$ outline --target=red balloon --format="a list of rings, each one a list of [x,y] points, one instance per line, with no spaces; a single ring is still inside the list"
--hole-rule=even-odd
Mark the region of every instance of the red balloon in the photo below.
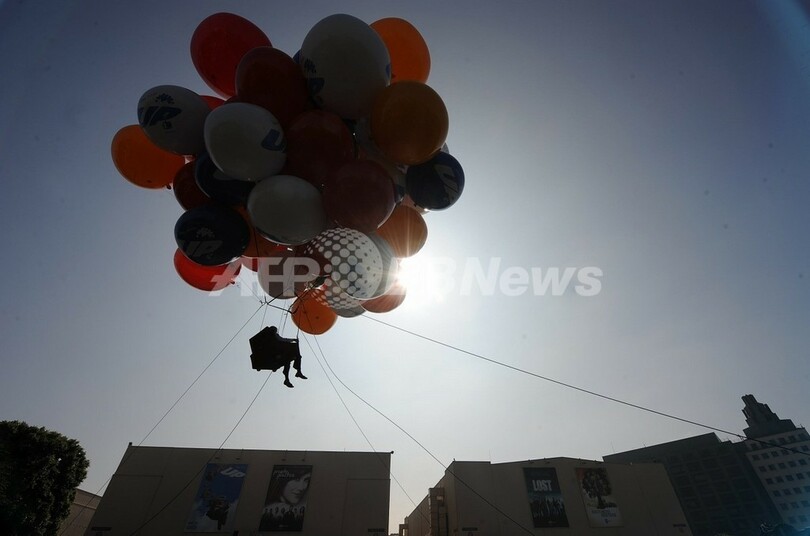
[[[323,193],[323,205],[327,215],[341,226],[367,233],[375,231],[391,214],[395,207],[394,186],[390,177],[383,167],[373,161],[365,160],[351,162],[342,166],[330,176]]]
[[[255,25],[243,17],[230,13],[216,13],[203,20],[195,30],[191,40],[190,50],[193,63],[198,72],[207,85],[221,96],[227,98],[236,94],[235,77],[238,65],[243,56],[251,49],[262,46],[271,46],[269,38]]]
[[[174,266],[179,276],[192,287],[205,291],[211,291],[220,290],[225,288],[234,282],[239,273],[241,268],[241,264],[239,258],[227,264],[216,266],[205,266],[196,263],[187,258],[180,249],[177,249],[174,255]]]
[[[172,185],[175,197],[180,205],[185,211],[207,203],[212,201],[198,186],[195,179],[195,168],[196,162],[192,160],[184,165],[177,173],[174,178]]]
[[[260,106],[271,112],[281,124],[285,130],[294,118],[307,109],[309,105],[309,95],[305,78],[300,68],[292,58],[280,50],[268,46],[255,48],[246,53],[239,63],[236,73],[236,92],[240,101]]]
[[[318,110],[309,110],[296,117],[285,131],[287,142],[285,172],[304,179],[321,189],[330,175],[344,164],[354,160],[354,143],[352,134],[341,118],[334,113]]]

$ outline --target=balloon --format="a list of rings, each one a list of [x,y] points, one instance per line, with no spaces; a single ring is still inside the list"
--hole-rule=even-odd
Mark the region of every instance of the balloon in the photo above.
[[[196,162],[192,161],[185,164],[176,174],[172,184],[172,188],[177,201],[184,210],[188,210],[207,203],[212,200],[200,189],[195,180],[195,172]]]
[[[254,227],[246,208],[242,207],[234,207],[238,213],[242,216],[248,227],[249,231],[249,243],[241,256],[257,258],[266,257],[282,251],[288,251],[288,247],[268,240],[257,231]]]
[[[211,110],[215,109],[224,104],[225,104],[225,100],[218,97],[206,95],[200,95],[203,99],[208,105]]]
[[[197,207],[184,213],[178,220],[175,226],[175,238],[178,246],[188,258],[198,264],[206,266],[214,266],[228,263],[242,255],[248,243],[249,233],[248,227],[238,212],[225,206],[210,204]]]
[[[316,297],[332,309],[339,316],[344,316],[344,312],[359,309],[361,301],[348,295],[333,279],[327,278],[324,285],[318,291]]]
[[[309,334],[316,335],[322,334],[329,330],[337,320],[337,314],[315,296],[319,291],[315,291],[304,294],[295,301],[290,309],[293,322],[303,331]]]
[[[404,300],[406,296],[406,288],[401,283],[397,282],[387,293],[379,297],[368,300],[362,302],[362,307],[369,312],[378,313],[382,313],[389,312],[399,306]]]
[[[209,87],[225,98],[235,95],[235,77],[238,64],[244,55],[253,48],[261,46],[271,46],[270,40],[261,30],[248,20],[231,13],[216,13],[203,20],[194,31],[190,45],[190,50],[193,63],[198,73]]]
[[[372,239],[357,230],[343,228],[324,230],[305,247],[305,253],[312,258],[321,257],[323,260],[324,272],[335,282],[340,289],[351,297],[358,300],[369,299],[376,295],[383,280],[383,274],[387,267],[383,265],[382,255]]]
[[[247,53],[240,62],[236,74],[236,90],[239,101],[260,106],[271,112],[279,121],[285,130],[294,118],[306,110],[309,105],[309,97],[306,81],[299,66],[284,52],[268,46],[255,48]]]
[[[318,106],[348,119],[357,119],[369,115],[376,95],[390,82],[390,61],[387,49],[379,35],[360,19],[346,14],[336,14],[323,19],[311,29],[305,38],[300,51],[300,62],[308,83],[309,93]]]
[[[394,189],[393,184],[388,174],[380,165],[370,161],[354,161],[343,165],[330,176],[323,193],[323,203],[327,216],[343,227],[348,227],[366,233],[373,232],[389,217],[395,206]]]
[[[273,115],[262,107],[246,103],[230,103],[211,111],[205,123],[204,129],[205,145],[212,160],[221,171],[232,178],[255,181],[277,174],[284,167],[286,142],[281,126]]]
[[[381,261],[380,283],[375,291],[371,295],[372,299],[380,296],[386,293],[390,290],[397,280],[399,268],[399,261],[395,256],[392,249],[385,240],[373,233],[366,236],[375,244],[381,256]]]
[[[419,31],[410,23],[403,18],[382,18],[369,26],[376,31],[384,42],[389,53],[391,64],[391,83],[406,81],[414,81],[425,83],[429,75],[431,62],[428,47]]]
[[[227,264],[216,266],[206,266],[195,263],[186,257],[180,249],[177,249],[174,255],[174,266],[179,276],[192,287],[205,291],[213,291],[220,290],[225,288],[234,282],[240,271],[241,265],[238,260],[232,262]]]
[[[394,162],[411,165],[425,162],[440,150],[445,141],[448,131],[448,116],[446,108],[440,96],[430,86],[417,82],[406,81],[394,84],[381,91],[375,101],[371,117],[371,133],[373,141],[380,150]]]
[[[285,245],[299,245],[308,242],[326,228],[327,222],[322,204],[321,195],[317,188],[303,179],[289,175],[278,175],[260,181],[252,191],[247,204],[248,212],[255,228],[271,241]]]
[[[259,259],[257,274],[260,286],[269,297],[283,299],[295,297],[305,291],[307,284],[317,277],[319,273],[310,271],[311,266],[299,260],[293,251],[285,250],[278,250]]]
[[[370,138],[369,125],[367,120],[362,120],[357,122],[355,129],[355,138],[358,145],[358,154],[357,158],[360,160],[370,160],[377,163],[384,168],[393,181],[394,191],[395,203],[400,203],[405,195],[405,171],[408,166],[399,165],[391,160],[379,150]]]
[[[139,125],[130,125],[120,129],[115,135],[111,144],[111,153],[114,164],[121,175],[130,182],[143,188],[156,189],[168,186],[185,163],[185,159],[181,156],[167,152],[154,145],[147,137]]]
[[[287,154],[285,173],[303,178],[317,187],[322,188],[330,173],[354,158],[354,142],[351,133],[345,123],[336,114],[320,110],[309,110],[296,117],[285,132],[287,143]]]
[[[204,150],[203,127],[207,116],[211,110],[206,101],[196,93],[182,87],[170,85],[155,86],[143,94],[138,103],[138,113],[139,123],[150,140],[159,147],[170,152],[183,155],[196,155]]]
[[[400,204],[378,230],[376,234],[387,242],[396,257],[409,257],[417,253],[426,243],[428,233],[426,224],[422,216],[414,209]]]
[[[195,160],[195,180],[199,188],[213,200],[230,205],[245,205],[250,194],[256,183],[231,178],[218,169],[207,153],[203,153]]]
[[[359,302],[356,306],[352,307],[332,308],[339,317],[348,318],[353,318],[362,315],[367,311],[359,304],[363,302]]]
[[[464,173],[458,161],[450,153],[439,152],[431,159],[425,163],[409,167],[406,174],[407,182],[406,191],[415,204],[430,210],[442,210],[451,206],[459,199],[464,187]]]

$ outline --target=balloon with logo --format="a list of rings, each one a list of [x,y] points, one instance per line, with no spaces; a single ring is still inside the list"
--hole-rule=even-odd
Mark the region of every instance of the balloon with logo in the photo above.
[[[407,184],[406,189],[408,194],[415,204],[430,210],[442,210],[448,208],[454,204],[463,192],[464,184],[464,172],[458,160],[448,153],[439,152],[427,162],[409,167],[406,174]]]
[[[276,118],[267,110],[257,105],[237,102],[226,104],[210,112],[205,122],[204,131],[205,146],[211,159],[222,172],[235,179],[255,181],[277,174],[283,168],[286,158],[286,142],[281,126]]]
[[[206,266],[215,266],[229,263],[242,255],[249,241],[249,230],[243,218],[234,209],[212,203],[194,208],[184,213],[178,220],[175,226],[175,237],[178,247],[189,259],[198,264]]]
[[[391,60],[391,83],[406,81],[414,81],[425,83],[429,75],[431,62],[428,47],[423,37],[413,25],[404,19],[393,17],[389,17],[373,22],[370,26],[378,33],[385,44]]]
[[[377,33],[362,20],[346,14],[335,14],[322,19],[308,32],[301,47],[299,60],[307,80],[310,95],[316,104],[323,109],[337,114],[342,118],[355,120],[370,114],[376,95],[390,83],[390,59],[385,44]]]
[[[247,19],[231,13],[216,13],[203,20],[197,27],[192,36],[190,50],[193,63],[198,73],[208,86],[226,99],[236,94],[235,80],[238,64],[245,54],[252,49],[263,46],[271,46],[271,42],[264,32]]]
[[[203,128],[206,118],[211,110],[207,102],[200,96],[192,91],[182,87],[171,85],[161,85],[146,91],[138,101],[138,116],[140,124],[149,139],[164,150],[183,155],[196,155],[204,150]]]

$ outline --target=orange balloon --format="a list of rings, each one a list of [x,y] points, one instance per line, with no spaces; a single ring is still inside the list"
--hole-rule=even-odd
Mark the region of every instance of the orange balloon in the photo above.
[[[392,17],[379,20],[370,25],[379,35],[387,47],[391,62],[391,83],[406,81],[426,82],[430,71],[431,62],[428,47],[422,36],[416,28],[404,19]]]
[[[120,129],[115,135],[111,144],[112,159],[118,171],[125,179],[138,186],[151,189],[163,188],[171,184],[176,174],[186,162],[183,156],[167,152],[153,144],[147,137],[139,125],[130,125]]]
[[[396,282],[388,292],[376,298],[362,301],[361,306],[367,311],[375,313],[382,313],[389,312],[402,304],[406,296],[406,289],[401,283]]]
[[[293,322],[303,331],[309,334],[316,335],[322,334],[329,330],[337,321],[337,314],[316,296],[317,290],[301,296],[294,302],[290,310]]]
[[[375,232],[389,244],[396,257],[409,257],[418,252],[425,244],[428,232],[426,223],[420,213],[412,208],[402,205],[398,205],[389,218]]]
[[[379,92],[374,104],[371,116],[371,137],[376,146],[389,158],[397,163],[411,165],[422,163],[428,160],[442,148],[448,134],[449,120],[446,107],[440,96],[430,87],[420,82],[406,81],[390,85]]]

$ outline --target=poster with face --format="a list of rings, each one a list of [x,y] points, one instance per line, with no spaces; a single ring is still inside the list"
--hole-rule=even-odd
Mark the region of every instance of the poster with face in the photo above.
[[[592,527],[599,527],[622,526],[621,515],[612,495],[612,487],[605,468],[577,468],[576,473],[589,521]]]
[[[312,469],[311,465],[276,465],[273,469],[263,512],[259,527],[259,531],[282,532],[293,532],[302,530]]]
[[[247,468],[247,464],[224,464],[208,463],[205,469],[185,528],[186,532],[231,532],[233,528],[235,513]]]
[[[524,475],[532,518],[535,528],[560,527],[569,527],[564,503],[556,473],[556,468],[533,468],[524,468]]]

